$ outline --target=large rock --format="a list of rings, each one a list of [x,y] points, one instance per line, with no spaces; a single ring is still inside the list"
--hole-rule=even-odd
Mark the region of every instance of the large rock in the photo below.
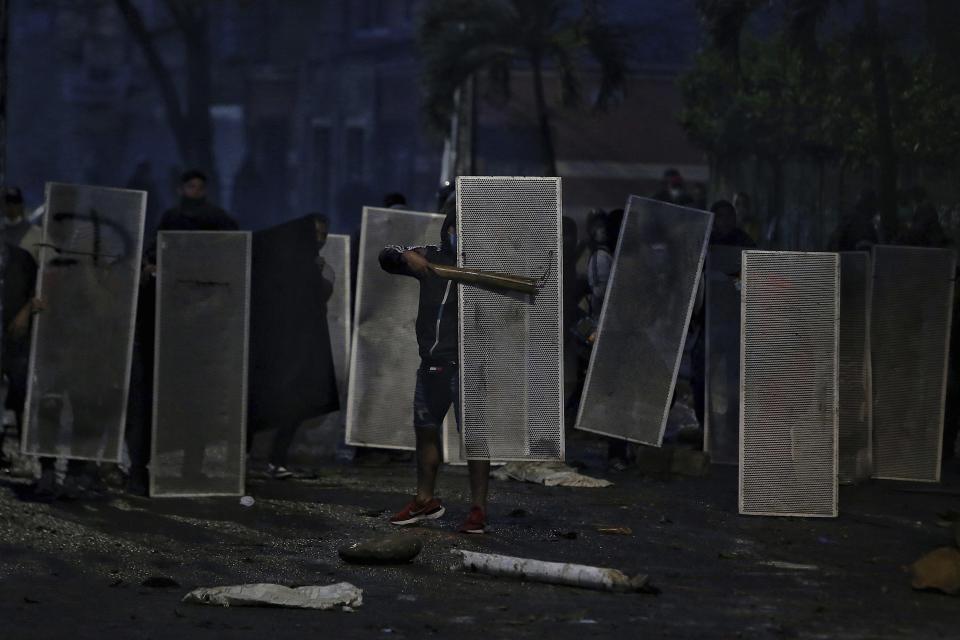
[[[354,564],[403,564],[411,561],[422,551],[423,543],[419,538],[411,535],[400,534],[382,537],[362,542],[358,542],[342,547],[338,551],[340,557],[346,562]]]

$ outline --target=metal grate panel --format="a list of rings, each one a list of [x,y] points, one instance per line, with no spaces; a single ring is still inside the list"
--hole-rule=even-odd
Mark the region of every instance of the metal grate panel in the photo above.
[[[392,275],[383,271],[378,262],[379,252],[387,245],[409,246],[435,244],[439,242],[443,216],[438,214],[368,207],[363,210],[360,245],[356,307],[348,389],[346,440],[349,445],[411,450],[415,448],[413,422],[413,401],[416,373],[420,361],[415,332],[419,295],[419,282],[412,278]]]
[[[562,384],[561,227],[561,179],[557,178],[463,177],[457,181],[459,266],[545,279],[543,288],[533,295],[461,285],[459,299],[460,322],[460,370],[464,444],[468,459],[523,460],[558,460],[564,458],[564,433]]]
[[[659,447],[662,441],[702,267],[712,220],[711,213],[632,196],[628,201],[584,387],[577,423],[578,429]],[[625,374],[624,365],[641,367],[642,375]]]
[[[740,339],[741,303],[740,297],[741,248],[717,245],[709,248],[705,273],[705,426],[704,443],[713,463],[737,464],[739,455]]]
[[[757,251],[743,252],[742,287],[739,509],[742,515],[837,516],[837,444],[839,297],[839,258],[837,254]]]
[[[158,246],[153,431],[150,471],[150,494],[154,497],[243,495],[245,482],[245,466],[251,246],[251,235],[247,232],[164,231],[159,234]]]
[[[939,481],[940,465],[956,256],[952,250],[888,246],[876,246],[873,253],[873,281],[871,319],[871,354],[873,402],[873,474],[878,478],[923,481]]]
[[[48,308],[34,320],[22,445],[25,454],[117,462],[121,461],[129,384],[146,201],[146,192],[101,187],[48,183],[46,190],[43,245],[40,250],[37,294],[45,299]]]
[[[841,274],[839,352],[839,376],[838,477],[840,482],[849,483],[867,479],[870,475],[872,413],[871,409],[869,329],[870,317],[870,289],[871,283],[869,254],[865,252],[844,252],[840,254]]]
[[[350,235],[330,234],[324,247],[320,253],[325,262],[324,274],[333,278],[334,285],[333,292],[327,303],[327,315],[332,353],[338,388],[341,399],[341,406],[346,406],[348,374],[349,370],[351,324],[350,319],[351,297],[350,256]]]

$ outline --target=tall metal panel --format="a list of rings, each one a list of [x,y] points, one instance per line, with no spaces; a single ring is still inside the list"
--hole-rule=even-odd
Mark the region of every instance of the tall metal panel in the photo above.
[[[461,285],[459,299],[460,321],[460,376],[465,450],[468,459],[523,460],[556,460],[564,458],[564,433],[562,381],[561,185],[559,178],[463,177],[458,179],[458,266],[543,279],[543,287],[534,295]]]
[[[794,516],[837,516],[838,337],[839,333],[839,258],[838,254],[761,251],[743,252],[742,286],[739,506],[740,514]]]
[[[664,434],[687,331],[694,304],[712,222],[712,214],[631,195],[628,202],[591,357],[577,421],[578,429],[659,447]]]
[[[840,322],[839,347],[839,395],[838,478],[841,483],[850,483],[869,478],[871,470],[871,440],[872,420],[870,384],[870,290],[871,286],[870,259],[868,252],[842,252],[840,256],[841,267]]]
[[[716,245],[708,249],[705,273],[705,414],[705,429],[704,444],[713,462],[723,464],[737,464],[739,453],[740,322],[741,318],[740,299],[741,259],[742,248]]]
[[[150,485],[150,496],[194,496],[243,495],[245,480],[245,467],[251,244],[249,232],[166,231],[159,233],[158,248],[153,427]]]
[[[34,319],[22,442],[22,452],[29,454],[114,462],[121,461],[125,425],[146,202],[146,192],[90,186],[48,183],[37,291],[48,307]]]
[[[873,403],[873,475],[878,478],[921,481],[939,481],[946,388],[956,257],[953,250],[915,247],[875,246],[873,252],[873,280],[871,322],[871,352]]]
[[[330,234],[325,245],[320,254],[324,261],[324,274],[332,279],[334,284],[333,292],[327,303],[327,315],[332,353],[341,407],[346,407],[351,343],[351,322],[350,318],[351,300],[350,247],[350,235]],[[328,419],[343,422],[343,411],[329,415]]]
[[[383,271],[378,262],[379,252],[387,245],[412,246],[439,243],[443,216],[438,214],[366,207],[363,212],[360,245],[356,308],[354,316],[353,344],[348,389],[346,440],[349,445],[411,450],[415,448],[413,422],[413,401],[416,373],[420,361],[415,330],[419,296],[419,282],[413,278],[394,276]]]

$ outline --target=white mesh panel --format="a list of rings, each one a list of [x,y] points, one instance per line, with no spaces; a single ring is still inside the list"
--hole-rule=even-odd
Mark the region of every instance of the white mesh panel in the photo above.
[[[871,314],[873,414],[873,474],[879,478],[922,481],[939,481],[946,382],[956,257],[952,250],[888,246],[876,246],[873,255],[873,285]]]
[[[551,178],[463,177],[457,179],[459,266],[536,278],[547,277],[542,289],[534,295],[460,285],[460,373],[465,448],[468,459],[523,460],[556,460],[564,457],[562,377],[561,248],[561,216],[560,179]]]
[[[871,417],[869,350],[869,322],[870,310],[869,297],[871,280],[869,254],[865,252],[844,252],[840,254],[841,266],[840,326],[839,341],[839,397],[838,476],[840,482],[849,483],[870,477]]]
[[[419,297],[419,282],[411,277],[392,275],[382,270],[378,261],[380,251],[387,245],[412,246],[439,243],[443,215],[391,209],[365,208],[363,213],[358,270],[357,296],[350,372],[346,438],[349,445],[414,450],[413,404],[416,375],[420,362],[415,329]]]
[[[43,246],[39,254],[38,294],[47,301],[47,310],[35,316],[22,441],[24,453],[79,459],[120,462],[127,404],[146,200],[146,192],[99,187],[48,183],[46,193]]]
[[[331,348],[339,394],[341,399],[341,406],[345,407],[350,354],[350,336],[351,330],[350,315],[351,293],[350,262],[350,239],[349,235],[330,234],[324,247],[320,253],[326,264],[324,273],[332,275],[334,283],[332,295],[327,302],[327,317]]]
[[[742,247],[713,246],[709,248],[705,273],[705,414],[705,429],[704,444],[713,462],[723,464],[737,464],[739,455],[740,323],[741,319],[740,282]]]
[[[741,417],[739,487],[740,514],[795,516],[837,516],[837,452],[839,261],[838,254],[753,251],[744,251],[742,268]]]
[[[251,245],[249,232],[197,231],[160,231],[158,245],[153,430],[149,493],[154,497],[240,495],[244,493],[245,468]]]
[[[577,423],[578,429],[657,446],[661,444],[704,258],[712,217],[711,213],[631,196],[624,217],[585,383]]]

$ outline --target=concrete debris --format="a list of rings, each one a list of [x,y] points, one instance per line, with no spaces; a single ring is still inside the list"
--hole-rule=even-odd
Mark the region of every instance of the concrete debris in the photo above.
[[[493,471],[491,477],[498,480],[513,480],[551,486],[598,488],[613,486],[611,482],[582,474],[565,464],[558,462],[511,462]]]
[[[358,542],[342,547],[338,551],[339,556],[346,562],[356,564],[402,564],[410,562],[422,551],[423,543],[421,539],[412,535],[401,534],[382,537],[362,542]]]
[[[960,550],[949,547],[942,547],[920,558],[909,567],[912,579],[911,584],[914,589],[929,589],[938,590],[951,595],[960,595]]]
[[[630,578],[620,570],[567,563],[546,562],[537,560],[459,550],[454,550],[463,557],[464,570],[496,576],[512,577],[531,581],[609,591],[657,593],[656,589],[649,585],[648,575],[638,575]]]
[[[355,608],[362,604],[362,589],[346,582],[323,586],[305,586],[294,588],[268,583],[200,588],[193,590],[183,598],[183,602],[188,603],[228,607],[247,606],[266,606],[328,610],[336,607]]]

